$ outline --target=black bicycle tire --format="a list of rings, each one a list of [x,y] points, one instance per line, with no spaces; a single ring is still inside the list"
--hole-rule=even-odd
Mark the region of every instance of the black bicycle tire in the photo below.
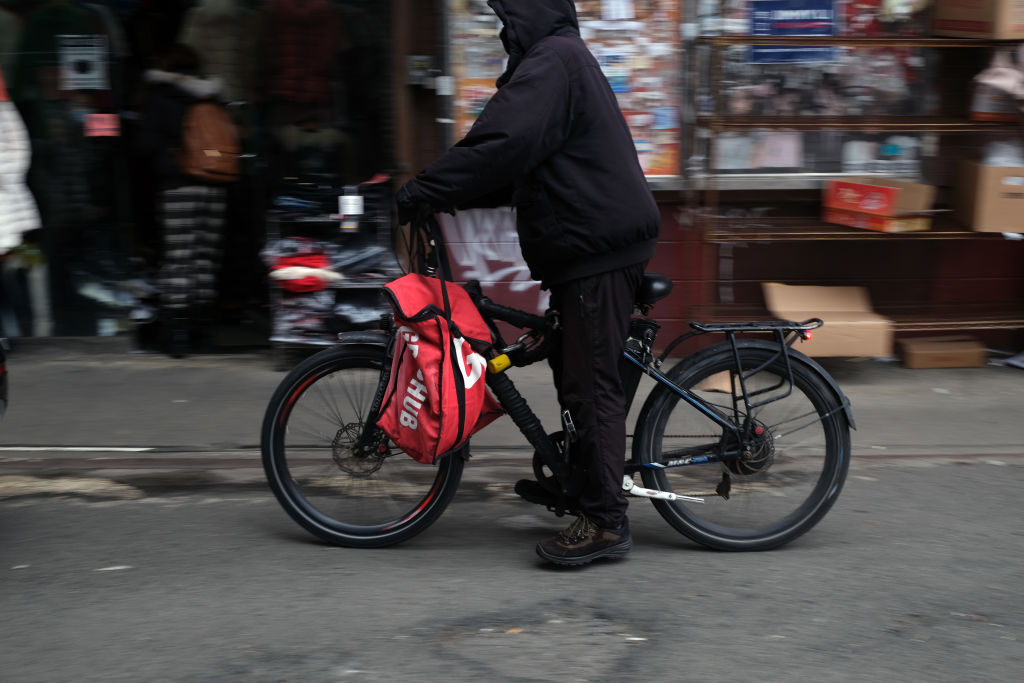
[[[761,551],[783,546],[809,531],[822,519],[835,503],[846,479],[850,460],[850,432],[848,419],[840,397],[818,365],[799,352],[791,350],[790,355],[794,376],[794,385],[815,405],[822,422],[828,446],[823,471],[817,484],[792,521],[784,526],[765,533],[727,534],[704,523],[684,507],[671,501],[652,499],[655,508],[670,525],[690,539],[710,548],[733,551]],[[673,390],[659,384],[651,393],[640,411],[633,444],[633,460],[639,464],[650,462],[660,420],[677,400]],[[680,386],[689,388],[703,379],[734,365],[732,348],[726,341],[697,353],[681,362],[666,373],[673,382]],[[745,368],[751,362],[765,362],[775,354],[778,347],[765,342],[751,340],[738,342],[738,349]],[[663,471],[643,468],[640,475],[648,488],[671,490]],[[771,365],[775,369],[781,369],[782,365]]]
[[[413,504],[407,512],[396,516],[394,523],[369,525],[352,524],[326,516],[304,497],[291,478],[283,442],[292,406],[319,380],[341,370],[352,368],[382,370],[386,354],[384,346],[365,344],[341,344],[321,351],[298,364],[281,382],[270,399],[264,418],[261,433],[261,448],[263,464],[268,484],[280,504],[292,519],[315,536],[334,545],[356,548],[370,548],[394,545],[408,540],[425,530],[436,521],[452,500],[460,482],[465,460],[461,450],[437,459],[434,483],[425,497]],[[391,457],[406,458],[404,454],[399,453]]]

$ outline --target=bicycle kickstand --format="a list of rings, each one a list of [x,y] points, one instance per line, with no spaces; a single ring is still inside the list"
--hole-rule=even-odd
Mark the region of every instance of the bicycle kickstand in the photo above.
[[[682,501],[694,503],[705,503],[703,498],[687,496],[659,490],[645,488],[637,485],[631,475],[625,474],[623,482],[623,489],[626,493],[634,496],[673,501]]]

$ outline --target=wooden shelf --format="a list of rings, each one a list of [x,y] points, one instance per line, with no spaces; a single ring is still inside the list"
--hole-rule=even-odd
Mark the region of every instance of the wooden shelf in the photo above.
[[[705,154],[703,146],[721,134],[762,130],[807,132],[934,134],[936,142],[941,134],[1020,133],[1024,119],[1011,123],[968,120],[964,98],[973,75],[985,65],[986,49],[1022,42],[938,37],[782,36],[723,35],[698,37],[692,42],[701,48],[702,58],[693,60],[690,75],[695,85],[689,104],[696,115],[693,148]],[[839,116],[798,115],[780,116],[726,114],[726,73],[730,64],[725,53],[741,46],[794,46],[935,49],[937,75],[921,77],[938,79],[935,106],[929,106],[927,115],[890,115],[901,109],[880,109],[881,115]],[[935,213],[931,230],[887,233],[825,223],[820,219],[820,186],[827,179],[844,175],[802,171],[758,174],[752,171],[734,174],[711,171],[688,175],[701,205],[695,222],[706,244],[836,242],[831,248],[819,247],[824,259],[840,256],[856,242],[870,241],[872,254],[881,240],[900,242],[901,247],[879,248],[879,253],[910,253],[939,258],[962,250],[999,251],[1012,248],[1001,233],[973,232],[955,221],[951,212]],[[1013,291],[1010,301],[995,304],[978,302],[936,304],[928,302],[932,295],[969,296],[951,283],[941,288],[909,287],[904,291],[880,290],[875,312],[892,320],[895,333],[918,334],[993,330],[1024,331],[1024,301]],[[708,304],[686,312],[686,317],[709,322],[731,322],[773,319],[758,295],[756,283],[767,278],[785,281],[788,271],[799,262],[791,247],[778,246],[782,258],[775,269],[759,261],[752,278],[738,274],[757,256],[748,249],[733,253],[731,268],[720,273],[723,283],[736,283],[733,292],[740,304]],[[835,276],[836,282],[875,284],[876,276],[868,263],[862,273],[844,263]],[[958,263],[944,269],[922,266],[906,276],[910,280],[943,278],[948,271],[959,274]],[[715,299],[716,281],[702,280],[703,302]],[[972,290],[980,300],[996,285],[976,281]],[[716,273],[713,259],[722,252],[713,246],[706,250],[708,274]],[[1017,282],[1016,275],[1007,275],[1004,263],[992,282]],[[771,217],[747,217],[744,210],[756,208]],[[716,149],[711,146],[703,163],[712,167]],[[967,262],[972,272],[986,268],[984,262]],[[925,240],[923,245],[910,247],[910,242]],[[702,109],[705,99],[714,109]],[[1001,291],[994,298],[1007,298]]]
[[[929,36],[913,37],[815,36],[765,36],[743,35],[722,35],[720,36],[702,36],[697,38],[697,42],[718,46],[778,45],[805,46],[893,47],[976,48],[985,48],[1014,43],[1019,41],[999,41],[995,40]]]
[[[1024,328],[1024,308],[998,308],[991,305],[965,305],[955,307],[951,305],[927,307],[923,310],[919,307],[911,311],[896,310],[892,311],[879,310],[879,314],[891,318],[896,332],[962,331],[971,330],[1012,330]]]
[[[1016,122],[982,122],[956,117],[934,116],[872,116],[864,117],[848,116],[766,116],[734,115],[699,115],[696,122],[698,126],[717,132],[762,129],[780,129],[804,132],[827,130],[861,130],[946,133],[980,132],[1005,130],[1021,125]]]
[[[921,178],[913,174],[895,173],[891,171],[881,172],[800,172],[756,173],[736,173],[724,172],[700,174],[694,173],[687,179],[689,188],[702,191],[716,190],[721,192],[789,190],[820,190],[828,180],[872,177],[885,178],[897,177],[903,180],[921,182]]]
[[[979,232],[968,230],[946,215],[941,215],[934,220],[931,230],[893,233],[861,229],[827,223],[815,218],[705,218],[697,218],[703,229],[706,242],[794,241],[909,240],[1001,240],[1006,239],[1001,232]]]

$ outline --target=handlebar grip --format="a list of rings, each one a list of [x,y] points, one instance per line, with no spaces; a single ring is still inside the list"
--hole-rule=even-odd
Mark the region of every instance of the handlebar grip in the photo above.
[[[481,296],[474,301],[481,313],[491,318],[509,323],[516,327],[537,330],[543,330],[547,328],[548,324],[547,318],[495,303],[486,297]]]

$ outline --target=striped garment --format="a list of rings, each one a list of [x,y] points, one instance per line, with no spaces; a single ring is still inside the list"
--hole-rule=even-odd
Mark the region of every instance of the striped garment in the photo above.
[[[220,252],[225,210],[225,188],[203,185],[189,185],[163,191],[161,208],[164,228],[164,258],[159,277],[161,303],[164,308],[177,309],[212,304],[216,296],[216,278],[220,265]]]

